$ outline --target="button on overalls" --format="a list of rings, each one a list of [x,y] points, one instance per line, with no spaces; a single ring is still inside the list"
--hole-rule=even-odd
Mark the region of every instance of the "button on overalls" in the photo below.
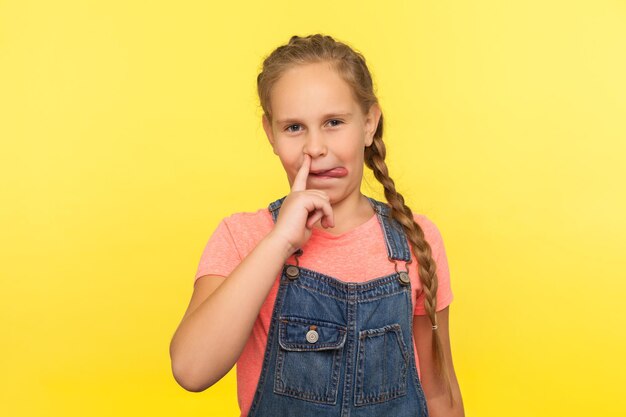
[[[296,265],[284,264],[271,320],[261,373],[248,417],[428,417],[425,397],[416,369],[412,337],[413,312],[410,280],[407,272],[398,270],[397,260],[411,263],[411,254],[406,236],[400,224],[389,215],[390,206],[367,196],[375,211],[383,232],[389,260],[395,264],[395,273],[360,283],[346,282],[298,265],[298,258],[302,253],[302,248],[295,252]],[[271,203],[269,207],[274,223],[285,196]]]

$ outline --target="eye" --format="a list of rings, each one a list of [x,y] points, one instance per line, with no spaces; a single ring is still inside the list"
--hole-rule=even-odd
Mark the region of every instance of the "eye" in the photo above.
[[[330,126],[334,126],[332,127],[337,126],[338,126],[338,125],[343,123],[343,121],[335,119],[333,119],[329,121],[329,123],[336,122],[338,123]]]
[[[297,126],[301,126],[298,124],[294,124],[289,126],[285,129],[289,132],[294,133],[298,131],[291,130],[292,127]]]

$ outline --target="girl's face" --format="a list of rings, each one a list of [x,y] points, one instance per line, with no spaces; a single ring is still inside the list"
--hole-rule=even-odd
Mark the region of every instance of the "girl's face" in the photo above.
[[[264,115],[263,126],[275,154],[279,156],[287,175],[291,187],[298,171],[303,163],[305,153],[311,156],[310,173],[307,179],[307,189],[321,189],[327,192],[332,203],[342,200],[349,195],[360,192],[364,161],[364,148],[370,145],[380,117],[380,108],[374,104],[367,115],[363,114],[358,104],[354,99],[349,85],[331,68],[329,63],[317,63],[296,66],[288,70],[275,84],[270,95],[273,118],[271,125]],[[313,175],[317,171],[333,169],[337,176],[331,178]]]

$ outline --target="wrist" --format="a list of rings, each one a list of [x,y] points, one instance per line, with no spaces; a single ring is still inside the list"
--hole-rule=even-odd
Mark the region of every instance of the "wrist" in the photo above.
[[[263,240],[267,242],[275,250],[282,255],[283,260],[287,260],[298,248],[293,247],[289,241],[283,237],[271,231]]]

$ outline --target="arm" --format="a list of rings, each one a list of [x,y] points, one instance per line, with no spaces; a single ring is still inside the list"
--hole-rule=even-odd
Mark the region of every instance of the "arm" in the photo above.
[[[427,315],[414,315],[413,330],[420,366],[420,374],[422,386],[425,394],[430,417],[465,417],[460,390],[453,365],[449,335],[449,307],[437,312],[438,330],[441,338],[444,355],[449,370],[455,406],[451,408],[445,387],[436,379],[431,348],[433,334],[432,325]]]
[[[218,381],[233,367],[244,348],[262,305],[292,249],[288,243],[270,233],[241,262],[227,278],[216,276],[206,276],[198,278],[190,304],[170,343],[170,354],[173,374],[177,382],[187,390],[196,392],[203,391]]]

